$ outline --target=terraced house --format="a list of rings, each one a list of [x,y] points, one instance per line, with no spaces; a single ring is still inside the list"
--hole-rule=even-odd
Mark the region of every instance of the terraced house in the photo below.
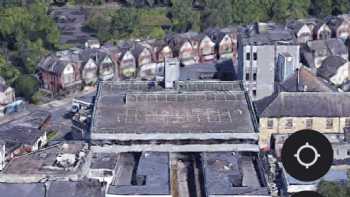
[[[38,66],[40,72],[40,76],[42,80],[42,87],[47,90],[55,94],[62,94],[67,93],[81,89],[82,84],[80,72],[81,66],[81,61],[79,58],[78,54],[72,53],[68,51],[63,51],[49,56],[41,61]]]

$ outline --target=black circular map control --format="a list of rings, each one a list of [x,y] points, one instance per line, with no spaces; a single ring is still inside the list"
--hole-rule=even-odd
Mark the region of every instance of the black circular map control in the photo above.
[[[324,197],[322,196],[316,192],[308,191],[304,191],[302,192],[297,193],[293,195],[291,196],[293,197]]]
[[[320,178],[326,174],[329,170],[333,162],[333,150],[331,145],[327,138],[322,134],[316,131],[310,130],[303,130],[295,133],[290,136],[286,141],[283,146],[282,151],[282,162],[284,167],[288,174],[298,180],[307,182],[314,181]]]

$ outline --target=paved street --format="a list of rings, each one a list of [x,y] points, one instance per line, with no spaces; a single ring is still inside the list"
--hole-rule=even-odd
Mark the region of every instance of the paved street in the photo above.
[[[71,127],[72,125],[71,120],[69,116],[64,116],[67,115],[70,111],[73,98],[77,97],[94,95],[96,90],[95,88],[90,88],[92,89],[85,90],[76,94],[71,95],[61,100],[55,100],[48,103],[37,106],[33,105],[28,106],[29,111],[37,109],[47,110],[47,111],[51,112],[50,130],[55,131],[57,131],[57,135],[55,136],[54,140],[71,140],[75,138],[71,135],[72,128]]]

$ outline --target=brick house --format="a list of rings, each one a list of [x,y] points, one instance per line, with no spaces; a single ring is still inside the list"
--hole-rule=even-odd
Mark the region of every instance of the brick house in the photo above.
[[[328,25],[326,25],[328,24],[322,21],[319,21],[316,25],[313,30],[314,38],[316,40],[326,40],[331,38],[332,36],[332,31]]]
[[[194,64],[198,62],[198,58],[197,53],[196,51],[197,47],[191,44],[195,42],[186,35],[180,34],[175,34],[177,35],[173,35],[167,36],[166,40],[173,52],[174,57],[178,57],[182,65],[189,65]]]
[[[132,52],[132,44],[134,43],[128,42],[121,42],[123,43],[119,43],[117,47],[112,48],[112,50],[110,50],[112,54],[112,59],[117,62],[119,78],[122,79],[131,79],[136,77],[137,70],[136,59]]]
[[[217,58],[218,59],[231,59],[236,60],[237,58],[237,28],[235,27],[228,27],[223,29],[215,28],[210,28],[206,30],[206,34],[215,42],[215,50]]]
[[[81,61],[82,59],[81,74],[82,80],[85,85],[92,85],[96,83],[98,78],[97,74],[98,72],[98,67],[95,61],[95,59],[91,52],[91,50],[84,50],[80,55]]]
[[[81,77],[80,73],[81,67],[81,62],[78,55],[71,53],[67,51],[63,51],[55,55],[51,55],[45,58],[39,63],[38,67],[42,84],[42,88],[51,92],[55,95],[60,94],[64,94],[81,89],[82,85]]]
[[[292,21],[287,24],[287,28],[293,32],[297,39],[297,42],[301,44],[304,44],[313,39],[313,35],[312,31],[308,25],[307,24],[300,21]]]
[[[208,35],[204,34],[200,34],[198,37],[199,42],[198,53],[199,57],[199,61],[202,63],[208,62],[212,62],[216,60],[216,55],[215,44]]]
[[[350,30],[350,25],[349,21],[345,20],[345,18],[343,17],[333,16],[326,18],[327,24],[330,28],[332,32],[332,37],[339,38],[345,41],[345,40],[349,38]]]
[[[98,78],[101,80],[110,80],[114,78],[115,68],[115,64],[112,60],[108,52],[106,51],[100,50],[96,57],[95,57],[97,65],[98,65]]]
[[[131,51],[136,60],[136,65],[139,69],[140,68],[145,65],[153,63],[152,62],[152,53],[151,48],[146,46],[139,43],[134,43],[134,44]]]
[[[156,63],[160,63],[164,62],[166,58],[172,58],[173,56],[173,52],[169,45],[164,41],[162,40],[151,40],[146,42],[152,47],[153,59]]]

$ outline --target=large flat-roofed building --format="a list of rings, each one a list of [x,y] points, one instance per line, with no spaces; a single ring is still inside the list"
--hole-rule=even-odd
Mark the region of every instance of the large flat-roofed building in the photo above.
[[[177,81],[173,90],[166,90],[156,82],[100,82],[94,108],[91,129],[91,140],[96,150],[105,151],[152,151],[156,150],[173,152],[192,151],[202,152],[207,151],[258,151],[256,144],[258,137],[249,99],[245,92],[241,90],[241,83],[237,81],[229,82],[207,81]]]
[[[202,153],[202,163],[204,184],[205,196],[210,197],[222,197],[226,196],[233,197],[231,196],[240,197],[269,197],[271,195],[267,186],[265,177],[262,171],[262,167],[258,158],[253,156],[246,156],[236,152],[213,152],[211,153]]]

